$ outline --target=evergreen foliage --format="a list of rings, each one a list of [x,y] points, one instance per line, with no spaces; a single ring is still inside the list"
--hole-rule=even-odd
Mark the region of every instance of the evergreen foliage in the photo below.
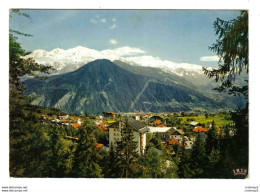
[[[101,157],[96,147],[96,140],[93,133],[93,125],[90,120],[87,120],[83,126],[83,128],[79,129],[79,138],[77,148],[74,155],[73,173],[73,177],[93,178],[97,178],[102,177],[102,172],[101,168],[98,163],[101,158]]]
[[[139,171],[137,177],[144,178],[178,178],[178,174],[177,170],[178,170],[177,166],[174,161],[170,158],[164,153],[159,153],[157,149],[155,148],[151,148],[147,153],[141,156],[140,157],[138,161],[139,167]]]
[[[31,59],[25,59],[22,57],[26,55],[26,51],[22,49],[21,44],[17,42],[17,38],[14,34],[30,36],[11,29],[9,31],[9,103],[10,135],[10,175],[16,177],[44,176],[48,171],[46,165],[49,153],[48,140],[46,127],[40,124],[37,120],[37,118],[32,111],[27,110],[30,102],[31,98],[24,94],[24,86],[20,79],[22,76],[26,75],[33,76],[40,79],[36,72],[48,73],[51,68],[35,63],[35,61]],[[14,13],[18,13],[20,15],[28,17],[28,15],[24,14],[18,10],[13,10]]]
[[[134,176],[134,167],[137,161],[138,155],[137,148],[137,144],[134,140],[134,136],[133,131],[128,122],[128,120],[126,117],[123,122],[123,126],[121,130],[121,141],[118,142],[117,148],[117,152],[119,156],[121,164],[122,172],[120,177],[127,178],[135,177]]]
[[[198,178],[202,177],[204,172],[205,167],[207,163],[207,159],[205,147],[205,144],[201,138],[201,136],[199,132],[196,138],[195,142],[192,148],[191,157],[192,160],[191,167],[194,173],[193,177]]]
[[[180,161],[178,163],[178,174],[180,178],[192,178],[194,174],[192,169],[191,168],[192,161],[191,158],[191,153],[187,151],[182,147],[180,152],[179,155]]]
[[[248,11],[241,11],[241,15],[234,19],[229,21],[225,21],[219,18],[218,17],[214,23],[214,27],[216,34],[219,37],[216,41],[209,49],[217,53],[219,57],[219,69],[208,70],[205,68],[203,68],[205,74],[211,78],[213,77],[217,81],[222,81],[222,85],[215,90],[224,91],[228,89],[230,94],[242,94],[247,97],[248,91],[248,86],[238,87],[234,85],[235,78],[237,74],[239,74],[244,70],[248,71],[248,66],[249,62],[248,55]]]
[[[113,143],[111,143],[110,151],[109,151],[108,155],[104,156],[104,165],[103,169],[104,177],[107,178],[119,178],[121,176],[122,168],[122,163],[120,159],[120,157],[116,151],[115,146],[114,148]]]
[[[150,141],[154,146],[156,148],[160,150],[163,150],[164,146],[163,146],[161,137],[160,133],[156,132],[155,135],[154,133]]]
[[[170,127],[175,127],[180,125],[181,123],[181,121],[182,119],[175,116],[170,116],[167,121],[167,126]]]
[[[209,155],[211,154],[212,150],[219,150],[219,135],[216,127],[214,121],[212,121],[211,126],[211,127],[208,132],[207,134],[206,145],[206,154]]]
[[[236,178],[232,172],[233,169],[242,168],[248,170],[248,97],[248,85],[238,87],[235,83],[236,76],[241,74],[244,70],[248,73],[249,64],[248,51],[248,11],[241,11],[241,14],[235,19],[229,21],[225,21],[218,18],[213,25],[218,36],[216,43],[214,43],[210,49],[216,52],[219,57],[219,68],[211,71],[204,68],[204,73],[210,78],[214,77],[216,81],[221,81],[222,83],[220,87],[216,88],[217,91],[226,91],[235,96],[243,95],[247,105],[243,109],[238,109],[234,112],[231,112],[231,118],[235,124],[236,134],[232,137],[229,136],[229,129],[226,129],[225,136],[220,139],[220,152],[214,149],[210,153],[210,148],[214,148],[211,142],[207,151],[210,155],[209,159],[216,167],[214,172],[214,177],[225,178]],[[219,157],[219,161],[212,161],[215,157]],[[212,137],[214,133],[210,133],[210,137]]]

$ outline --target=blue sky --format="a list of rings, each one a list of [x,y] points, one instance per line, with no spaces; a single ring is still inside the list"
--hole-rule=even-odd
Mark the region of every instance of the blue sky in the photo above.
[[[239,15],[240,11],[214,10],[22,10],[27,13],[32,17],[29,19],[24,17],[14,16],[10,21],[10,28],[34,35],[31,37],[19,37],[19,41],[24,49],[31,51],[38,49],[43,49],[49,51],[56,48],[68,49],[78,46],[82,46],[97,50],[112,49],[127,46],[143,49],[148,54],[161,59],[170,61],[197,64],[205,66],[217,66],[217,61],[202,61],[200,57],[209,56],[214,56],[214,53],[207,49],[216,39],[213,24],[217,17],[227,20],[235,18]]]

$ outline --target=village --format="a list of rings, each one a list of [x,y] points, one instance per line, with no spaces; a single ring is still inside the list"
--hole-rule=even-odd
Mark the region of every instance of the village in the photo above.
[[[112,145],[116,147],[122,136],[122,129],[126,122],[122,120],[127,118],[128,124],[133,131],[134,139],[133,139],[137,144],[136,151],[140,154],[144,154],[153,149],[157,151],[160,155],[164,151],[171,156],[175,156],[177,152],[177,147],[184,147],[186,151],[191,151],[198,134],[205,143],[207,136],[208,130],[210,130],[213,122],[210,117],[207,124],[195,121],[194,118],[188,118],[186,115],[186,119],[182,122],[183,113],[160,114],[150,113],[123,113],[119,114],[112,112],[103,112],[103,115],[90,115],[88,118],[94,123],[94,128],[102,134],[103,139],[95,144],[98,150],[110,151]],[[40,114],[43,121],[48,121],[61,126],[62,127],[69,127],[76,131],[80,128],[84,126],[84,119],[87,118],[83,116],[69,115],[69,114],[57,116],[58,115],[52,115]],[[153,137],[159,137],[162,148],[150,144]],[[215,125],[219,134],[225,135],[224,127]],[[229,128],[229,136],[233,136],[236,133],[234,128]],[[78,140],[78,138],[72,135],[67,135],[65,139]],[[207,113],[204,118],[208,118]],[[229,126],[233,124],[229,124]]]

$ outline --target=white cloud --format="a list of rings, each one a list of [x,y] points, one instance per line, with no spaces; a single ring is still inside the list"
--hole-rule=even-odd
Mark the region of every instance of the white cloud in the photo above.
[[[141,49],[137,48],[136,48],[125,46],[126,47],[122,47],[114,49],[109,49],[101,51],[100,53],[104,55],[113,55],[122,57],[125,56],[130,56],[139,55],[145,53],[145,51]]]
[[[100,23],[106,23],[106,18],[99,19],[99,16],[96,16],[89,21],[95,24]]]
[[[204,57],[200,57],[200,61],[206,61],[210,62],[215,61],[219,61],[219,57],[217,56],[202,56]]]
[[[98,22],[94,19],[92,19],[89,21],[95,24]]]
[[[148,55],[143,55],[143,56],[125,57],[125,59],[142,65],[142,66],[155,67],[159,67],[157,66],[175,69],[180,68],[192,69],[197,70],[195,69],[199,69],[203,68],[199,65],[186,63],[176,63],[171,61],[165,60],[160,59],[159,57],[155,57]]]
[[[109,42],[114,45],[118,43],[115,39],[110,39],[110,41]]]
[[[105,23],[106,22],[106,18],[104,18],[100,20],[100,22]]]
[[[117,20],[114,18],[112,18],[112,21],[115,22]]]
[[[110,28],[110,29],[114,29],[116,26],[116,24],[113,24]]]

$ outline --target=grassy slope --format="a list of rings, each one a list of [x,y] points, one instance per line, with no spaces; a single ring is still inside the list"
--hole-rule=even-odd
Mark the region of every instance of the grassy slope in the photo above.
[[[212,122],[214,119],[215,124],[220,127],[222,127],[228,124],[232,123],[232,121],[228,119],[229,115],[224,115],[220,113],[221,114],[218,114],[214,116],[208,116],[208,118],[205,117],[205,115],[195,116],[179,117],[180,118],[184,120],[181,122],[185,122],[189,123],[192,121],[189,119],[193,119],[193,120],[202,124],[205,124],[206,126]]]

